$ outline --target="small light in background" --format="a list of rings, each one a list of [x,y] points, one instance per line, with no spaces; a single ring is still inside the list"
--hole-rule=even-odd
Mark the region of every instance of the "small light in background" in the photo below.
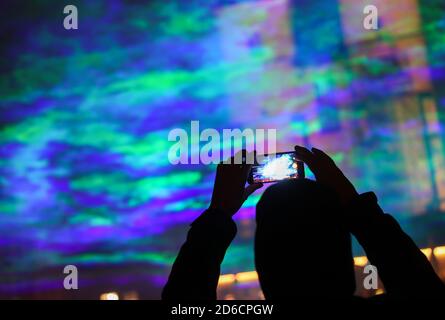
[[[240,283],[244,282],[248,282],[258,280],[258,276],[256,271],[248,271],[250,272],[245,272],[237,273],[236,276],[236,281]]]
[[[368,260],[366,256],[361,256],[357,257],[354,257],[354,264],[357,266],[365,266],[368,262]]]
[[[437,257],[445,256],[445,246],[440,246],[442,247],[435,247],[433,251],[433,254]]]
[[[109,293],[104,293],[100,295],[100,300],[119,300],[119,296],[117,292],[107,292]]]
[[[123,294],[123,300],[139,300],[139,297],[138,292],[134,291],[128,291]]]
[[[377,289],[375,293],[375,295],[380,295],[385,293],[383,289],[381,288],[379,289]]]
[[[219,277],[219,281],[218,283],[219,285],[223,285],[232,284],[235,280],[235,275],[233,274],[224,274],[226,275],[222,275]]]
[[[423,248],[425,249],[421,249],[421,251],[427,258],[429,260],[431,259],[432,249],[430,248]]]

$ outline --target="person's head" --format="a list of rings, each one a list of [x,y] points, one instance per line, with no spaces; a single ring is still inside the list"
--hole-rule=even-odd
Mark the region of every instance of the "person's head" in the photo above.
[[[313,297],[318,296],[351,297],[355,290],[354,270],[350,234],[343,229],[340,222],[341,208],[337,196],[332,192],[314,181],[303,179],[297,179],[280,182],[270,187],[265,191],[257,205],[256,212],[257,227],[255,238],[255,262],[261,286],[266,299],[284,299],[299,296]]]

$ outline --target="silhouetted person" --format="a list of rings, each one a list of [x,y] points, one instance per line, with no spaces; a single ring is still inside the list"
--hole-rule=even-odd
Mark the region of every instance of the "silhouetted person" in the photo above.
[[[257,206],[255,245],[255,262],[261,287],[266,299],[273,300],[292,299],[298,297],[325,297],[353,299],[355,289],[354,270],[350,234],[355,236],[364,249],[371,264],[376,266],[386,292],[386,298],[406,298],[410,297],[431,298],[445,297],[445,287],[426,258],[390,215],[383,213],[377,202],[375,194],[371,192],[359,195],[351,183],[328,155],[316,148],[308,149],[296,145],[295,150],[298,157],[307,164],[316,177],[317,182],[304,179],[283,181],[269,187],[264,193]],[[239,209],[247,197],[262,185],[250,185],[244,188],[251,165],[220,164],[217,169],[214,188],[210,207],[192,223],[191,228],[174,264],[168,281],[162,293],[162,298],[170,300],[215,300],[221,262],[229,245],[235,236],[237,229],[232,217]]]
[[[273,185],[266,190],[257,205],[256,214],[257,227],[255,237],[255,263],[262,289],[266,298],[275,300],[288,299],[300,295],[311,297],[324,295],[331,296],[335,292],[336,297],[351,297],[355,290],[355,276],[350,233],[338,223],[337,212],[342,212],[338,198],[327,188],[314,181],[302,179],[279,182]]]

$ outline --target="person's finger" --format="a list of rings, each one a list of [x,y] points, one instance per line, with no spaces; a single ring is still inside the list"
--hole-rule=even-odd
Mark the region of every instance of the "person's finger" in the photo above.
[[[240,167],[239,167],[241,170],[241,175],[246,181],[251,170],[253,163],[251,163],[254,158],[254,152],[247,152],[247,150],[243,149],[239,152],[238,153],[238,157],[240,152],[242,155],[242,162]]]
[[[247,153],[245,149],[241,149],[243,150],[238,151],[233,158],[234,158],[234,160],[233,164],[242,165],[245,163],[246,153]]]
[[[314,154],[310,151],[307,148],[296,145],[294,148],[295,150],[296,156],[301,160],[306,163],[311,170],[312,171],[316,170],[317,169],[316,164],[316,160]]]
[[[253,165],[255,162],[256,155],[256,151],[250,151],[252,152],[247,152],[245,156],[246,162],[245,160],[245,164],[249,165]]]
[[[232,157],[229,157],[223,161],[219,164],[225,164],[225,165],[229,164],[233,164],[234,162],[234,156],[230,156]]]
[[[306,158],[309,157],[310,157],[311,151],[310,151],[306,148],[295,144],[294,149],[296,153],[296,154]]]
[[[248,185],[245,189],[245,199],[246,199],[254,192],[264,186],[263,185],[262,183],[256,183],[254,184]]]
[[[323,151],[317,148],[314,147],[311,149],[314,154],[322,161],[326,163],[335,164],[334,160],[327,154]]]
[[[239,175],[244,180],[244,184],[246,182],[250,173],[252,167],[253,166],[249,164],[245,164],[241,166],[241,170],[239,174]]]

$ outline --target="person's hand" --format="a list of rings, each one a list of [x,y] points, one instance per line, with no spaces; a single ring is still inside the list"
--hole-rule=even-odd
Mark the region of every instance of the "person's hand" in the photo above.
[[[246,164],[234,164],[234,159],[238,159],[240,154],[239,152],[236,156],[231,158],[229,163],[222,163],[218,165],[216,175],[210,207],[212,209],[218,209],[232,216],[238,211],[246,199],[256,190],[262,187],[264,184],[252,184],[246,187],[245,187],[247,179],[251,169],[252,165]],[[243,150],[241,154],[246,155],[245,150]]]
[[[354,186],[337,166],[333,160],[325,153],[323,151],[313,147],[310,152],[307,148],[296,145],[295,147],[296,157],[306,163],[309,168],[314,174],[317,181],[326,186],[334,190],[338,195],[343,205],[346,205],[358,195],[358,194]]]

